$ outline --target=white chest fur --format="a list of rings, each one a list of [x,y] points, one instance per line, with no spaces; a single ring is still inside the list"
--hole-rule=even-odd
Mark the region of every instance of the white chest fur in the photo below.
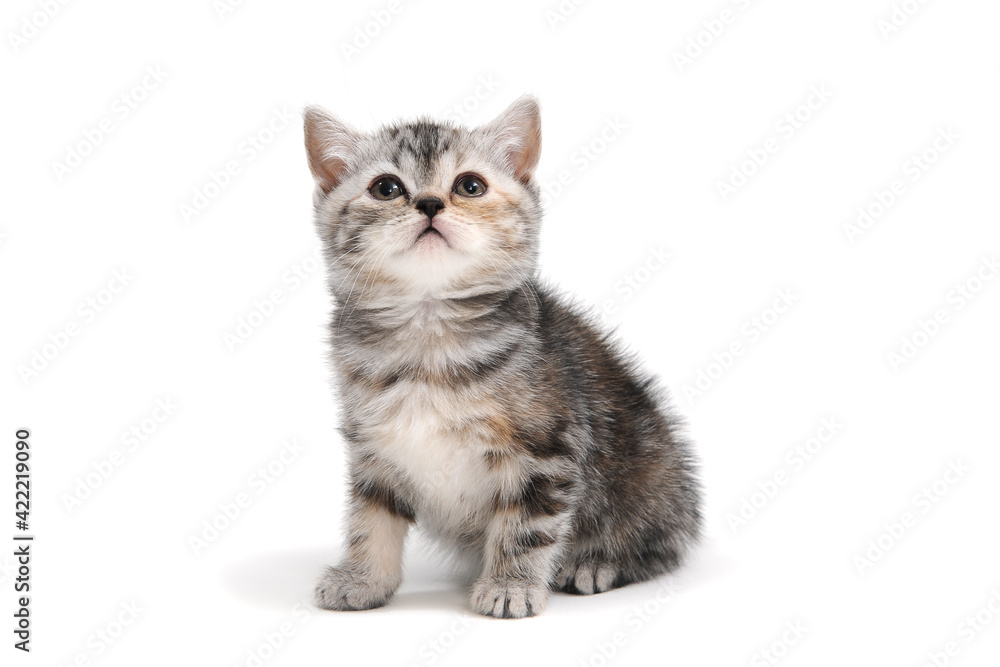
[[[401,381],[379,397],[374,411],[379,412],[376,430],[379,456],[389,461],[408,478],[415,490],[416,497],[411,499],[417,512],[417,519],[432,531],[447,534],[475,523],[480,511],[493,497],[497,488],[497,476],[488,468],[484,455],[487,445],[468,434],[469,430],[461,427],[476,418],[474,405],[451,389],[415,382]]]

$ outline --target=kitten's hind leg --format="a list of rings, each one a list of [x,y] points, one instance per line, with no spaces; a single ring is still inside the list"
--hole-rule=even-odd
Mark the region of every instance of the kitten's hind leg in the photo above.
[[[348,519],[348,537],[347,554],[340,566],[327,568],[315,589],[315,601],[318,607],[334,610],[364,610],[382,606],[387,603],[401,583],[403,543],[413,514],[399,502],[389,489],[370,481],[354,483]]]

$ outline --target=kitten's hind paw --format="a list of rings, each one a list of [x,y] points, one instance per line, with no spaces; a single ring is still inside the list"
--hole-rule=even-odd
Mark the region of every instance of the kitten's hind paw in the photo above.
[[[380,607],[386,604],[392,596],[396,587],[387,582],[383,583],[374,582],[368,576],[345,569],[329,567],[322,576],[315,590],[315,602],[318,607],[333,610],[352,611],[365,610]]]
[[[483,578],[474,583],[470,599],[470,607],[478,613],[498,618],[522,618],[532,616],[542,612],[547,604],[548,592],[544,586],[532,584],[512,579],[503,579]]]
[[[561,591],[573,594],[589,595],[604,592],[616,587],[617,569],[610,564],[604,563],[586,562],[582,563],[566,563],[556,577],[556,588]]]

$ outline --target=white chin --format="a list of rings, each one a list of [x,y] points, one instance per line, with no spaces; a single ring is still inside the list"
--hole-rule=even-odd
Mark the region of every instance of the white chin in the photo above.
[[[474,265],[473,259],[449,246],[442,237],[425,237],[417,240],[412,248],[393,259],[391,270],[408,283],[426,289],[431,289],[445,286],[453,282]]]

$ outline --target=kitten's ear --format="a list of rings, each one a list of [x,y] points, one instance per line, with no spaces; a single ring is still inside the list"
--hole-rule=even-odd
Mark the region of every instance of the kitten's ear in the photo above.
[[[499,116],[482,129],[501,146],[508,163],[514,171],[516,176],[523,184],[530,180],[539,161],[541,146],[541,121],[539,104],[535,98],[528,94],[517,99]]]
[[[318,186],[324,193],[328,193],[339,184],[362,136],[319,106],[309,106],[304,111],[305,144],[310,168]]]

